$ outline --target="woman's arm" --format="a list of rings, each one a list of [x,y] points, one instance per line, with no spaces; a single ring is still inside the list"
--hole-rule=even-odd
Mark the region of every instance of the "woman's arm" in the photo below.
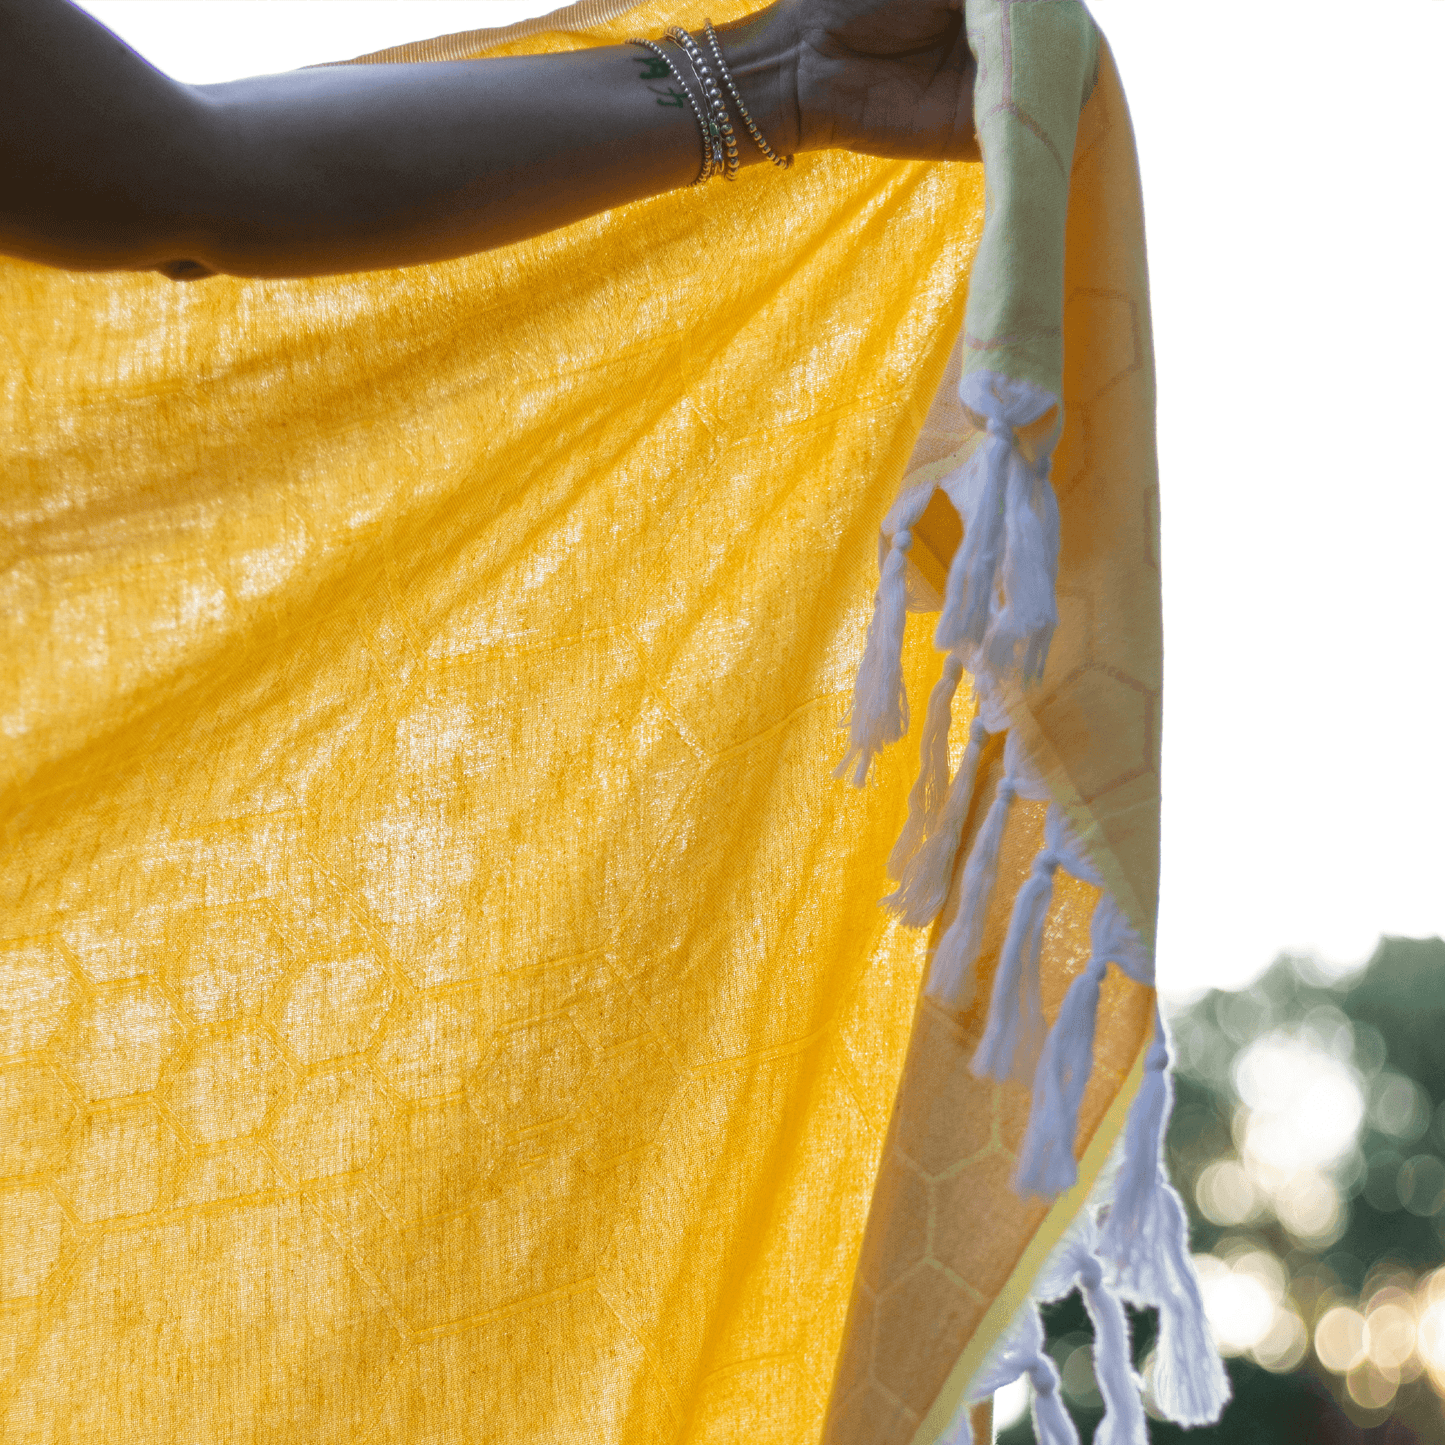
[[[702,155],[696,119],[648,54],[632,46],[468,62],[310,69],[215,86],[186,86],[164,76],[68,0],[0,0],[0,251],[75,269],[162,268],[171,274],[314,275],[434,261],[506,244],[692,181]],[[898,155],[972,155],[972,70],[950,0],[783,0],[718,33],[747,109],[780,152],[837,145]],[[744,163],[763,160],[738,126]]]

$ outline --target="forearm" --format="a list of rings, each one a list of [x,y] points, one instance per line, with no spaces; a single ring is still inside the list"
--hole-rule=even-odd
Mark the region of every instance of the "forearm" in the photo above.
[[[244,81],[203,91],[221,147],[233,153],[234,188],[214,191],[205,260],[226,271],[254,274],[355,270],[449,258],[523,239],[623,204],[689,184],[698,174],[702,150],[696,119],[671,76],[657,77],[646,53],[630,47],[609,47],[562,54],[428,65],[420,78],[417,66],[345,66]],[[755,68],[735,65],[776,134],[779,127],[780,54]],[[734,60],[766,50],[755,38],[723,37]]]
[[[166,80],[80,12],[68,6],[42,9],[62,74],[16,98],[29,119],[2,141],[21,180],[0,203],[0,250],[82,268],[147,267],[192,260],[201,269],[262,276],[322,274],[435,261],[501,245],[691,182],[702,155],[696,119],[634,47],[609,47],[555,55],[413,66],[349,66],[294,72],[217,86],[188,87]],[[798,124],[790,90],[790,37],[769,11],[721,32],[725,53],[751,112],[777,144],[793,149]],[[743,137],[743,162],[763,159]]]

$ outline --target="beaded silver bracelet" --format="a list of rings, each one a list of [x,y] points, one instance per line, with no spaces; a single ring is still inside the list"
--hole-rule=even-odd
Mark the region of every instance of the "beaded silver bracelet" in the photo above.
[[[661,45],[647,39],[634,37],[626,43],[649,49],[656,54],[680,86],[698,122],[702,144],[703,157],[700,172],[692,184],[701,185],[723,168],[724,156],[721,141],[716,125],[699,105],[685,79]]]
[[[744,104],[724,59],[718,38],[710,20],[705,18],[704,27],[720,73],[742,121],[754,141],[768,159],[775,165],[786,168],[793,164],[793,156],[781,157],[771,147],[751,117]]]
[[[725,155],[725,179],[731,181],[735,179],[740,163],[736,138],[728,111],[716,81],[696,41],[685,28],[674,24],[665,33],[687,56],[707,103],[716,136],[720,139]]]

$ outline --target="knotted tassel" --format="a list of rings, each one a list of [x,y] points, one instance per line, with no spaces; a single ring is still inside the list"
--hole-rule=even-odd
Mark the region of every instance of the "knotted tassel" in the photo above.
[[[968,743],[935,825],[897,875],[900,887],[881,901],[906,924],[917,928],[930,924],[944,906],[973,793],[979,760],[989,730],[980,716],[970,723]],[[902,844],[902,838],[893,856],[897,856]]]
[[[1149,1445],[1138,1377],[1133,1372],[1129,1325],[1121,1300],[1107,1286],[1102,1265],[1094,1253],[1098,1230],[1087,1210],[1052,1253],[1034,1288],[1033,1297],[1042,1301],[1062,1299],[1078,1287],[1094,1328],[1094,1375],[1107,1412],[1094,1435],[1094,1445]]]
[[[1043,799],[1047,791],[1028,765],[1012,732],[1005,743],[1003,775],[965,865],[959,910],[934,951],[926,990],[929,996],[948,1007],[963,1007],[972,996],[971,973],[980,950],[987,911],[996,885],[1000,846],[1012,803],[1018,797]],[[989,726],[989,710],[981,705],[980,714]],[[994,719],[1001,721],[1001,709]]]
[[[964,522],[964,536],[950,567],[935,643],[940,649],[953,650],[971,644],[991,670],[1028,681],[1041,674],[1057,619],[1055,596],[1059,534],[1058,505],[1047,475],[1054,437],[1041,440],[1036,463],[1030,464],[1018,445],[1015,428],[1034,422],[1059,405],[1056,397],[1031,383],[980,370],[962,378],[958,392],[965,406],[984,419],[988,435],[964,465],[942,483]]]
[[[935,634],[935,647],[952,650],[967,642],[982,644],[994,607],[1005,538],[1005,497],[1010,459],[1016,447],[1012,426],[1002,418],[989,418],[987,438],[944,485],[960,513],[965,532],[950,565],[940,617]]]
[[[1055,871],[1072,860],[1078,849],[1072,848],[1065,815],[1055,804],[1050,806],[1045,821],[1045,846],[1034,859],[1030,874],[1018,891],[995,977],[986,1030],[971,1064],[975,1076],[1026,1083],[1033,1080],[1044,1041],[1039,969],[1042,935],[1052,897]]]
[[[1092,1054],[1100,989],[1108,964],[1096,954],[1090,958],[1084,972],[1071,983],[1054,1026],[1048,1035],[1035,1077],[1028,1125],[1020,1148],[1019,1161],[1013,1183],[1016,1192],[1022,1196],[1034,1194],[1050,1200],[1077,1182],[1077,1168],[1073,1149],[1082,1097],[1092,1070]]]
[[[1110,894],[1102,895],[1091,919],[1091,953],[1084,972],[1072,982],[1044,1047],[1034,1079],[1029,1121],[1021,1147],[1013,1186],[1020,1195],[1036,1194],[1051,1199],[1078,1181],[1074,1149],[1080,1105],[1092,1070],[1092,1056],[1100,989],[1109,961],[1125,960],[1120,966],[1136,977],[1143,966],[1152,979],[1152,970],[1137,935]]]
[[[949,1007],[963,1007],[972,996],[972,970],[978,956],[986,912],[996,884],[1000,846],[1009,811],[1018,794],[1017,781],[1006,774],[998,783],[994,798],[965,865],[959,911],[936,947],[929,974],[927,994]]]
[[[1035,1304],[1029,1300],[1019,1311],[1005,1336],[989,1355],[966,1391],[963,1429],[967,1430],[967,1406],[989,1400],[996,1391],[1027,1374],[1032,1387],[1032,1414],[1037,1445],[1079,1445],[1079,1437],[1059,1395],[1059,1374],[1045,1348],[1045,1333]],[[972,1439],[970,1430],[955,1437],[963,1442]]]
[[[1037,1445],[1078,1445],[1079,1437],[1072,1420],[1064,1406],[1059,1390],[1060,1377],[1052,1359],[1041,1347],[1028,1371],[1032,1390],[1031,1411]]]
[[[904,735],[908,726],[908,704],[902,676],[902,648],[907,612],[906,555],[913,542],[912,528],[924,512],[935,489],[930,482],[906,492],[898,499],[883,526],[891,540],[881,565],[880,580],[847,723],[849,742],[845,756],[833,773],[836,778],[852,772],[854,786],[863,787],[873,756]]]
[[[963,660],[954,652],[945,659],[942,674],[929,696],[920,748],[920,771],[909,796],[909,812],[904,826],[888,860],[888,876],[901,881],[907,876],[908,865],[937,825],[940,812],[951,795],[948,761],[948,737],[952,714],[952,704],[964,672]],[[972,790],[971,773],[976,772],[978,749],[974,747],[974,734],[971,728],[969,750],[965,754],[959,773],[970,772],[969,794]],[[888,904],[896,894],[883,901]]]
[[[1145,1076],[1126,1124],[1123,1159],[1096,1253],[1112,1268],[1114,1289],[1129,1302],[1157,1308],[1160,1320],[1152,1391],[1162,1414],[1186,1427],[1217,1421],[1230,1397],[1230,1384],[1209,1332],[1200,1290],[1189,1251],[1188,1220],[1182,1201],[1167,1180],[1163,1148],[1173,1098],[1167,1074],[1169,1056],[1163,1023],[1156,1010],[1156,1037],[1146,1059]]]
[[[1056,496],[1048,478],[1047,456],[1035,467],[1029,467],[1018,454],[1016,464],[1010,466],[1005,505],[1005,547],[1001,575],[1004,604],[993,620],[984,643],[984,654],[993,668],[1001,672],[1014,670],[1025,683],[1041,675],[1058,619],[1055,594],[1059,545],[1060,518]]]
[[[1105,1287],[1102,1264],[1091,1254],[1081,1265],[1079,1279],[1081,1292],[1094,1329],[1094,1362],[1096,1382],[1107,1411],[1094,1436],[1094,1445],[1148,1445],[1148,1435],[1138,1379],[1133,1370],[1129,1324],[1120,1298]]]

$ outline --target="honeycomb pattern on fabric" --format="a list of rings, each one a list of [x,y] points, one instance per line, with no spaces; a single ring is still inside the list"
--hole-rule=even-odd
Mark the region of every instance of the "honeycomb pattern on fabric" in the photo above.
[[[1020,1123],[1017,1101],[977,1084],[960,1117],[937,1115],[973,1026],[914,1005],[925,949],[875,909],[915,758],[896,748],[862,796],[827,778],[874,583],[874,542],[957,336],[982,207],[981,173],[833,155],[627,209],[522,246],[448,265],[301,284],[74,276],[0,263],[0,619],[0,820],[0,1440],[16,1441],[717,1442],[790,1442],[882,1416],[872,1387],[828,1419],[829,1381],[865,1379],[927,1411],[947,1349],[912,1367],[887,1357],[914,1332],[907,1307],[943,1309],[940,1342],[957,1347],[952,1297],[918,1288],[944,1271],[1008,1304],[1021,1242],[1044,1231],[1013,1197],[1000,1161]],[[1119,665],[1102,654],[1036,729],[1055,758],[1054,795],[1099,808],[1123,877],[1150,891],[1149,776],[1067,770],[1087,734],[1066,707]],[[1121,537],[1151,542],[1158,524],[1067,505],[1063,583],[1085,582],[1095,642],[1114,647],[1158,615],[1106,565]],[[575,32],[514,40],[516,51],[615,41],[675,19],[662,6],[584,5]],[[1138,262],[1127,296],[1148,373],[1140,229],[1108,203],[1085,248]],[[1079,957],[1067,890],[1052,922],[1044,996],[1051,1010]],[[972,1259],[947,1194],[966,1176],[995,1257]],[[1127,477],[1153,478],[1134,403],[1111,416]],[[910,695],[923,697],[940,662],[915,618],[905,660]],[[886,1140],[893,1133],[989,1118],[989,1140]],[[1073,483],[1065,437],[1059,476],[1082,498],[1122,460],[1090,439],[1089,486]],[[848,1299],[862,1251],[855,1311],[880,1337],[860,1377]],[[1088,345],[1119,361],[1118,308],[1104,307]],[[1075,276],[1073,316],[1093,317],[1097,297]],[[1111,1018],[1127,1033],[1139,1002],[1122,997]],[[1026,809],[1007,846],[1028,853]]]
[[[923,960],[922,940],[888,926],[875,904],[910,778],[901,754],[863,795],[828,778],[872,586],[873,539],[957,334],[982,198],[979,171],[830,156],[744,177],[726,196],[685,192],[488,256],[401,272],[292,283],[76,275],[3,263],[1,689],[5,850],[0,958],[0,1437],[7,1442],[789,1441],[818,1435]],[[910,637],[909,684],[919,696],[936,664],[921,622]],[[697,263],[701,254],[740,258],[725,275]]]
[[[1128,115],[1112,56],[1103,48],[1098,83],[1081,115],[1070,197],[1064,297],[1066,419],[1052,471],[1061,508],[1060,619],[1044,677],[1012,715],[1056,798],[1068,806],[1115,898],[1131,901],[1141,933],[1152,936],[1157,891],[1161,676],[1157,475],[1153,454],[1153,374],[1138,180]],[[922,1000],[884,1149],[824,1436],[827,1445],[931,1445],[942,1433],[984,1348],[1032,1287],[1027,1259],[1051,1223],[1078,1206],[1062,1200],[1054,1212],[1014,1197],[1009,1182],[1029,1111],[1026,1090],[974,1078],[968,1066],[984,1028],[991,981],[1015,894],[1042,842],[1043,805],[1016,803],[1004,838],[999,887],[989,912],[973,1001],[956,1015]],[[1153,994],[1111,969],[1103,989],[1094,1044],[1095,1068],[1080,1113],[1079,1150],[1098,1134],[1151,1030]],[[1094,889],[1060,874],[1045,931],[1041,975],[1045,1017],[1052,1022],[1070,984],[1087,962]],[[910,468],[910,479],[944,475],[973,434],[969,419],[946,383],[931,408]],[[980,774],[955,878],[998,776],[1001,746],[995,738]],[[946,558],[957,530],[956,514],[944,507],[920,524],[921,552]],[[955,897],[935,928],[935,943],[957,905]],[[915,1327],[918,1317],[936,1322],[928,1333]]]
[[[975,1078],[968,1065],[986,1026],[990,983],[1008,924],[1012,898],[1043,842],[1044,804],[1017,803],[1006,829],[1000,857],[1000,889],[987,918],[975,997],[957,1014],[922,996],[882,1158],[825,1432],[824,1445],[908,1445],[985,1313],[1007,1283],[1023,1246],[1050,1212],[1047,1203],[1013,1197],[1011,1180],[1030,1107],[1026,1089]],[[1153,993],[1111,969],[1102,992],[1094,1071],[1081,1109],[1079,1134],[1087,1141],[1124,1083],[1152,1020]],[[1089,957],[1089,921],[1099,890],[1061,872],[1056,879],[1041,965],[1045,1017],[1055,1018],[1065,993]],[[1001,769],[1002,747],[993,740],[965,837],[972,837]],[[935,941],[951,919],[951,910],[934,926]],[[934,1321],[933,1329],[919,1330],[920,1319]]]

